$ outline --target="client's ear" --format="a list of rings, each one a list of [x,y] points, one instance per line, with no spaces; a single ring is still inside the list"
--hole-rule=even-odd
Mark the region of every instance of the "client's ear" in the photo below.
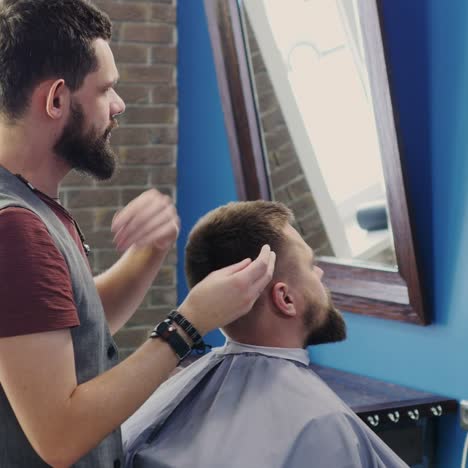
[[[276,282],[271,291],[272,299],[273,303],[281,314],[291,317],[296,316],[296,305],[292,294],[290,289],[286,283],[282,282]]]

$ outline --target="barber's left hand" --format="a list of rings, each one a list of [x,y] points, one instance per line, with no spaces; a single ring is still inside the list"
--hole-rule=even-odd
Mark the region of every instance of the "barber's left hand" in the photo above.
[[[115,215],[112,224],[111,229],[114,234],[114,242],[118,250],[124,251],[133,245],[140,248],[147,247],[151,247],[165,253],[172,247],[178,236],[180,228],[180,220],[170,197],[162,194],[155,189],[150,189],[133,200],[124,208]]]

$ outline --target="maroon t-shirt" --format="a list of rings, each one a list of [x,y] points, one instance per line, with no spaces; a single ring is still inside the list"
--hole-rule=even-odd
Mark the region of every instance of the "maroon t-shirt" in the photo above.
[[[9,207],[0,211],[0,337],[14,336],[74,327],[80,324],[73,295],[70,275],[64,258],[40,218],[29,210],[17,207]],[[35,192],[52,209],[68,230],[83,254],[86,257],[80,238],[72,218],[62,206],[44,194]]]

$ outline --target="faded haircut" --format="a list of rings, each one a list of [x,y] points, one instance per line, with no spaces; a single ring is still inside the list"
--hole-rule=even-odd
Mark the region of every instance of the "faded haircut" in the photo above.
[[[258,200],[243,202],[232,202],[209,212],[199,220],[190,232],[185,252],[185,270],[188,284],[191,288],[215,270],[234,264],[246,258],[256,259],[263,245],[268,244],[280,259],[284,239],[283,230],[287,224],[293,222],[293,214],[284,204],[277,202]]]
[[[92,42],[100,38],[110,42],[112,31],[110,18],[87,0],[0,0],[0,114],[8,121],[13,121],[22,117],[28,106],[33,91],[38,84],[49,79],[64,79],[67,87],[73,92],[80,88],[89,73],[97,70],[98,64],[93,47]]]

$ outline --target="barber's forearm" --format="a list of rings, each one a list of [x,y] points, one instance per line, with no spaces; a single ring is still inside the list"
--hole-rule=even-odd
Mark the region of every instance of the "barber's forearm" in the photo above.
[[[79,385],[67,401],[63,410],[59,412],[60,420],[54,422],[55,430],[48,431],[48,440],[40,442],[43,449],[47,453],[48,463],[53,462],[53,466],[70,466],[94,448],[97,444],[135,412],[160,384],[166,380],[178,363],[175,353],[164,341],[158,340],[149,340],[132,355],[115,367],[90,381]]]
[[[95,283],[102,302],[111,333],[115,334],[132,316],[140,305],[161,267],[167,254],[151,248],[141,248],[131,247],[110,269],[95,278]]]

